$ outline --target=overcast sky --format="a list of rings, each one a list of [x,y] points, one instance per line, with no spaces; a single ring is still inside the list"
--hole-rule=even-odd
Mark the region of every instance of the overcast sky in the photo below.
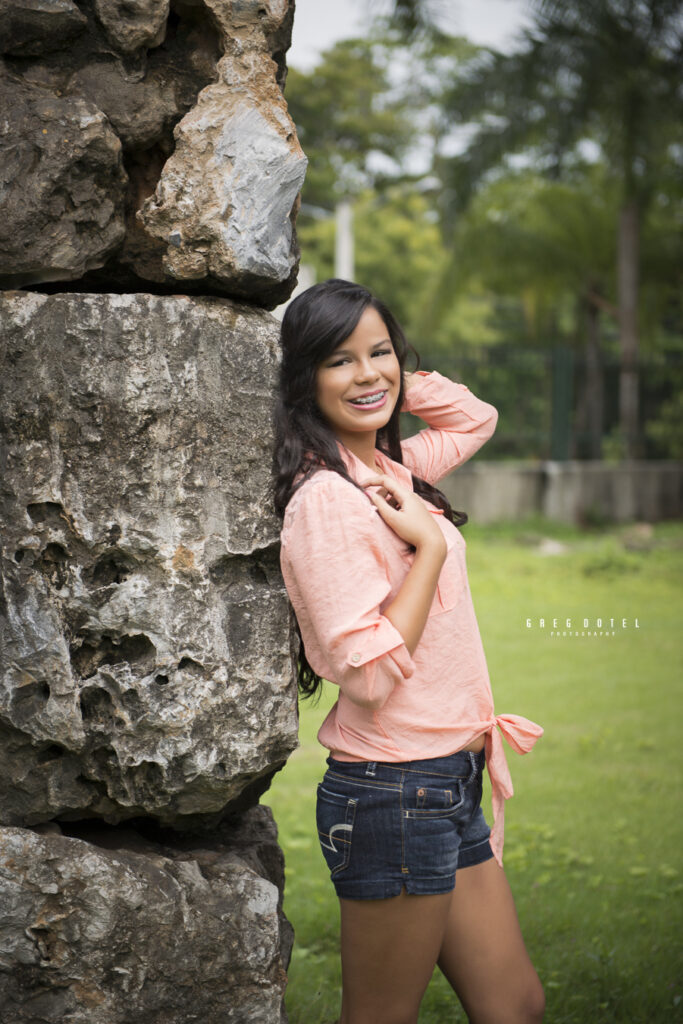
[[[335,41],[362,33],[372,15],[386,13],[391,6],[391,0],[296,0],[292,46],[288,53],[288,63],[302,70],[309,70],[316,62],[321,51],[330,47]],[[442,0],[439,6],[440,12],[440,23],[444,29],[455,35],[463,35],[476,43],[504,50],[512,47],[516,33],[528,23],[528,0]]]

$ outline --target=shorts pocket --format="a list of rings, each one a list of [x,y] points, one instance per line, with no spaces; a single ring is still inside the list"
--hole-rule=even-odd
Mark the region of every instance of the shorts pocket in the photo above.
[[[404,812],[407,818],[430,818],[449,817],[462,806],[464,799],[463,783],[458,779],[449,780],[448,784],[442,787],[434,787],[412,784],[406,785],[404,791]]]
[[[357,800],[327,789],[324,782],[318,785],[317,794],[316,819],[320,846],[332,876],[336,876],[348,866],[351,854],[352,836],[357,804]]]
[[[404,834],[405,863],[412,881],[438,878],[444,879],[454,874],[457,869],[460,835],[456,814],[446,814],[441,811],[432,815],[416,812],[406,815]]]

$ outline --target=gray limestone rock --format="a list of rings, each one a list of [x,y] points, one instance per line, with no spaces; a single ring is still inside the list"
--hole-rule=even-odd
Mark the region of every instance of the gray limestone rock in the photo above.
[[[164,268],[179,281],[200,279],[245,297],[255,294],[272,302],[283,301],[291,290],[298,263],[293,244],[293,219],[307,164],[276,81],[273,61],[257,52],[237,60],[227,56],[219,63],[220,81],[201,92],[196,105],[175,128],[176,149],[163,168],[154,197],[144,203],[140,217],[148,232],[165,243]]]
[[[271,308],[288,298],[296,279],[298,256],[294,226],[306,163],[282,94],[294,9],[294,0],[175,0],[169,15],[169,0],[83,0],[77,8],[71,0],[0,0],[0,40],[7,52],[0,102],[10,114],[0,129],[0,182],[5,188],[3,218],[10,228],[0,249],[0,288],[80,279],[83,291],[144,291],[148,289],[234,296]]]
[[[298,743],[291,611],[278,568],[278,521],[270,507],[271,411],[277,363],[277,323],[264,311],[207,293],[273,306],[290,295],[299,258],[293,226],[306,162],[282,97],[295,0],[0,0],[0,289],[73,281],[71,294],[0,291],[0,1024],[284,1024],[283,994],[293,933],[282,912],[283,864],[269,810],[253,805]],[[143,294],[148,289],[202,296]]]
[[[156,47],[163,41],[169,12],[169,0],[102,0],[93,0],[97,16],[104,29],[111,44],[121,53],[128,54],[145,47]]]
[[[82,98],[67,98],[13,75],[0,73],[0,107],[3,111],[0,129],[0,287],[12,288],[41,281],[77,279],[92,268],[101,267],[124,238],[123,206],[127,177],[123,168],[121,144],[102,112]]]
[[[180,81],[178,76],[148,70],[143,79],[127,72],[122,62],[108,57],[88,63],[77,71],[68,83],[68,92],[73,95],[82,95],[104,112],[122,143],[129,151],[139,148],[144,152],[164,139],[168,130],[173,128],[179,117],[178,97]]]
[[[283,873],[274,825],[266,808],[255,807],[235,827],[228,821],[214,837],[174,842],[172,837],[146,837],[129,830],[90,829],[82,838],[61,834],[56,826],[35,831],[0,827],[0,1018],[8,1024],[183,1024],[280,1024],[286,1020],[282,1006],[292,933],[280,909]]]
[[[62,48],[82,33],[87,24],[87,19],[72,0],[0,0],[0,53],[18,57],[36,56]]]
[[[241,0],[236,4],[231,0],[203,0],[213,16],[221,34],[224,52],[237,56],[248,50],[258,50],[271,53],[276,60],[289,47],[294,14],[294,4],[289,0]]]
[[[2,368],[0,518],[3,523],[0,582],[0,822],[13,825],[97,817],[113,823],[143,816],[180,829],[210,823],[245,800],[251,802],[296,745],[297,716],[288,605],[277,562],[278,523],[269,508],[270,414],[276,364],[277,324],[268,314],[220,300],[140,295],[53,295],[6,293],[0,300]]]

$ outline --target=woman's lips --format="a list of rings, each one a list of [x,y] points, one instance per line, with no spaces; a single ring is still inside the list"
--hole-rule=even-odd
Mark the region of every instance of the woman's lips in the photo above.
[[[382,407],[386,404],[387,396],[387,391],[383,390],[371,396],[366,396],[363,402],[356,400],[349,400],[349,404],[361,411],[374,411]]]

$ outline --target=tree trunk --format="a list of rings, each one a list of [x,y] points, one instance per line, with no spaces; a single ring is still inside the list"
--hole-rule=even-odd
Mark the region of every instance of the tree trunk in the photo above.
[[[589,459],[602,459],[602,440],[604,416],[604,403],[603,382],[600,347],[599,318],[600,314],[597,306],[589,297],[585,306],[586,344],[586,392],[588,451]]]
[[[621,208],[619,218],[617,263],[618,277],[618,311],[621,357],[619,397],[620,403],[620,425],[625,457],[634,458],[639,455],[638,402],[638,332],[637,314],[638,308],[639,262],[639,210],[637,200],[631,197]]]

